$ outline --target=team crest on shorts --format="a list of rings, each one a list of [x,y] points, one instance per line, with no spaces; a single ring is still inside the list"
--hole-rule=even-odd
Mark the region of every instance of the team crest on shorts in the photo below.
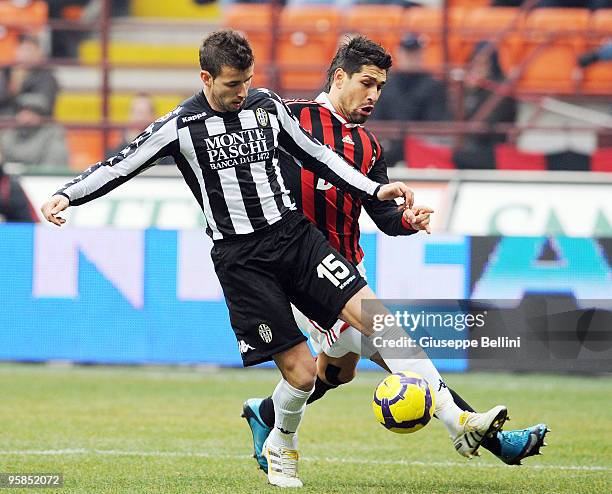
[[[258,108],[255,112],[257,120],[262,127],[264,127],[268,125],[268,121],[269,119],[268,114],[266,110],[262,108]]]
[[[259,334],[261,338],[265,343],[269,343],[271,342],[273,337],[271,329],[267,324],[261,323],[258,328],[259,330]]]

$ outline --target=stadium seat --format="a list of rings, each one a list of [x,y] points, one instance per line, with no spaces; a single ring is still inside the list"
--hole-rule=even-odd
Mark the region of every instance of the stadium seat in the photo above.
[[[603,41],[608,38],[612,35],[612,8],[610,9],[602,9],[594,11],[591,16],[591,29],[593,33],[598,38],[598,42]]]
[[[279,22],[279,38],[277,54],[280,71],[280,82],[283,90],[306,90],[313,91],[321,88],[325,79],[325,71],[333,56],[337,45],[340,19],[340,10],[330,6],[301,6],[299,7],[286,7],[281,14]]]
[[[608,61],[609,62],[598,62],[584,69],[584,78],[580,87],[580,92],[586,94],[608,96],[612,93],[612,63]]]
[[[224,26],[230,28],[240,31],[246,36],[250,43],[256,59],[257,67],[253,82],[253,86],[268,86],[267,65],[270,61],[271,44],[272,8],[272,4],[244,4],[242,3],[229,5],[225,8],[222,22]]]
[[[452,160],[452,150],[450,147],[431,144],[422,139],[413,137],[407,137],[404,142],[404,156],[407,168],[425,168],[448,169],[454,169],[455,166]]]
[[[0,1],[0,23],[5,26],[25,28],[40,27],[47,23],[48,17],[48,7],[46,2],[42,1],[37,1],[21,6],[17,3],[9,1]]]
[[[573,76],[577,56],[586,49],[585,33],[589,24],[589,11],[585,9],[537,9],[531,12],[525,22],[523,53],[523,60],[530,59],[517,86],[518,92],[541,92],[565,94],[575,92],[576,86]]]
[[[61,123],[79,122],[84,123],[97,123],[101,121],[101,99],[98,93],[61,92],[58,96],[54,112],[54,119]],[[110,99],[110,120],[114,123],[127,123],[130,104],[133,94],[129,93],[113,93]],[[156,115],[163,115],[175,107],[184,99],[184,95],[153,95]]]
[[[14,62],[15,52],[19,43],[18,40],[18,31],[14,29],[9,29],[1,25],[0,26],[0,64],[11,64]]]
[[[587,67],[584,71],[584,77],[580,89],[581,93],[596,95],[610,95],[612,92],[612,62],[600,62]],[[591,16],[588,41],[586,51],[597,50],[606,40],[612,39],[612,9],[602,9],[594,12]]]
[[[518,9],[509,7],[482,7],[467,11],[462,23],[461,58],[468,60],[476,43],[480,41],[495,41],[502,35],[498,48],[498,53],[503,70],[513,65],[520,53],[520,43],[514,41],[523,25],[524,17]]]
[[[448,0],[448,4],[451,8],[456,7],[468,7],[472,9],[480,7],[486,7],[490,5],[491,1],[489,0]]]
[[[111,41],[109,45],[109,58],[112,64],[129,66],[136,65],[166,65],[170,63],[174,65],[183,65],[190,68],[196,67],[198,63],[197,47],[189,45],[154,44],[120,41]],[[101,45],[99,40],[90,39],[80,43],[78,50],[79,61],[86,65],[98,65],[101,60]]]
[[[402,33],[410,32],[416,34],[422,35],[425,41],[424,63],[426,67],[433,71],[438,71],[442,68],[443,58],[442,35],[443,14],[441,9],[413,7],[405,10],[399,26]],[[465,8],[457,7],[449,10],[449,55],[451,63],[457,64],[466,62],[468,54],[462,49],[462,39],[458,31],[465,15]]]
[[[101,160],[104,156],[102,133],[100,130],[82,129],[68,129],[66,135],[70,158],[69,166],[72,169],[80,171]]]
[[[500,170],[546,170],[546,158],[544,154],[530,153],[522,151],[517,148],[513,145],[505,144],[498,144],[495,149],[496,168]]]
[[[77,171],[83,170],[103,159],[105,155],[104,150],[102,131],[97,129],[68,129],[66,133],[67,143],[70,156],[70,168]],[[111,149],[120,143],[121,135],[119,131],[114,130],[110,132],[109,143]]]
[[[221,9],[221,3],[216,1],[198,2],[191,0],[153,1],[150,0],[129,0],[131,16],[143,18],[200,19],[207,19],[213,22],[217,21],[220,15]]]
[[[61,18],[65,20],[72,21],[79,21],[83,18],[84,10],[85,12],[85,7],[81,5],[76,5],[67,5],[61,9]]]
[[[348,11],[344,20],[343,28],[346,33],[360,33],[381,44],[389,51],[393,51],[398,44],[401,34],[399,30],[404,9],[400,6],[396,5],[355,5]]]
[[[591,158],[591,170],[599,172],[612,172],[612,148],[608,147],[609,148],[603,148],[597,149]]]

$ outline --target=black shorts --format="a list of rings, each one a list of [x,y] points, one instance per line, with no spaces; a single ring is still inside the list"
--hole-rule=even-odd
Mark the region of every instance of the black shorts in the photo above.
[[[297,326],[290,306],[291,302],[305,315],[316,322],[325,329],[331,328],[349,299],[367,284],[355,267],[331,247],[320,232],[300,213],[291,211],[283,219],[265,230],[265,234],[252,236],[246,239],[224,241],[215,243],[211,255],[229,310],[231,323],[237,339],[244,366],[248,366],[271,360],[272,356],[288,349],[307,339]]]

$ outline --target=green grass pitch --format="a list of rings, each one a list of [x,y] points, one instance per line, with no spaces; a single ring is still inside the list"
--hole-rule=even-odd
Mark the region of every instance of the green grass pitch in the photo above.
[[[62,472],[66,483],[61,489],[16,490],[20,492],[101,493],[252,493],[273,491],[251,457],[251,436],[244,420],[239,417],[244,398],[266,395],[273,389],[279,375],[273,370],[202,370],[167,368],[54,367],[4,364],[0,366],[0,472]],[[442,425],[434,421],[420,432],[404,436],[385,431],[374,419],[370,406],[373,389],[384,373],[363,373],[351,384],[328,394],[325,398],[309,407],[300,432],[300,471],[305,493],[523,493],[612,493],[612,378],[551,375],[470,374],[447,375],[447,382],[475,406],[483,409],[499,402],[508,405],[512,419],[507,425],[516,428],[545,421],[552,430],[543,456],[528,459],[522,467],[505,466],[485,450],[482,457],[468,462],[455,453]]]

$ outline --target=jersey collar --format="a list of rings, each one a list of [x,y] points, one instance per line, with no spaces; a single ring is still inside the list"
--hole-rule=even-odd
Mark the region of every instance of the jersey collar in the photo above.
[[[321,92],[314,101],[320,104],[327,109],[341,122],[348,128],[362,127],[360,124],[350,123],[339,113],[335,109],[329,98],[329,94],[325,92]]]

